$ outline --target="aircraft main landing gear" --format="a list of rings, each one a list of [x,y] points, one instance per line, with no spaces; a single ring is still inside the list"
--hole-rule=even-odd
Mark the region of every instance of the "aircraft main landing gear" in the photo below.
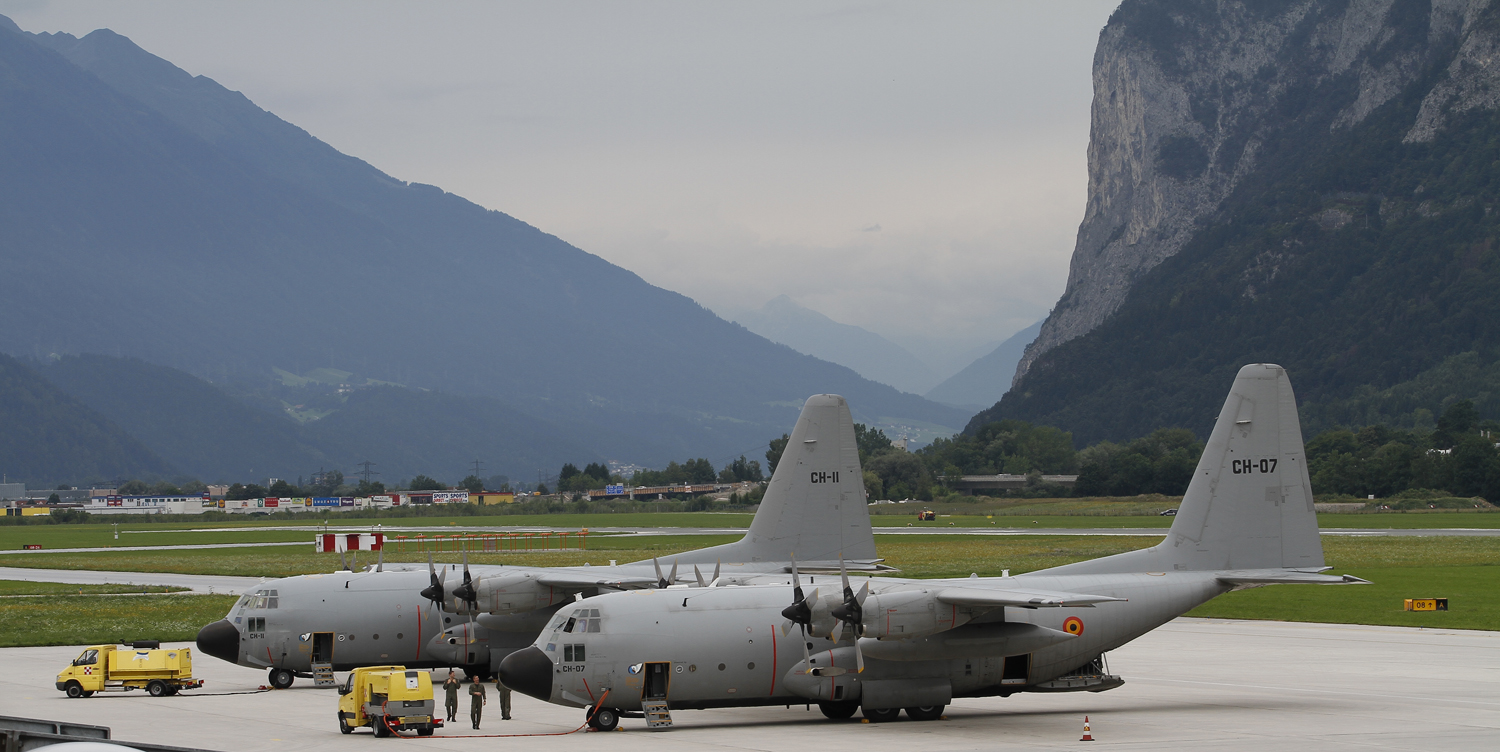
[[[850,719],[859,708],[858,702],[830,702],[824,701],[819,703],[821,713],[830,719],[839,720]]]
[[[873,723],[887,722],[896,720],[899,716],[901,709],[899,708],[880,709],[862,708],[862,713],[864,717]]]
[[[905,711],[911,720],[920,721],[925,721],[940,720],[946,705],[937,705],[935,706],[907,707]]]
[[[292,686],[294,679],[294,675],[291,670],[282,668],[272,668],[269,673],[269,683],[273,688],[280,689],[285,689]]]

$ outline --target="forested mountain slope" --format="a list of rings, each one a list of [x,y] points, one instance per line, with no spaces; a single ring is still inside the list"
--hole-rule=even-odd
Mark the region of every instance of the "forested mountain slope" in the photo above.
[[[57,482],[85,483],[135,477],[160,477],[175,471],[168,463],[107,418],[62,391],[30,367],[9,356],[0,353],[0,469],[10,482],[27,482],[32,488],[45,487]]]
[[[1127,0],[1102,33],[1095,81],[1115,81],[1116,89],[1096,89],[1096,117],[1103,98],[1119,100],[1148,87],[1171,93],[1189,121],[1093,135],[1124,142],[1091,146],[1091,152],[1135,148],[1151,155],[1152,183],[1224,184],[1226,169],[1235,173],[1224,199],[1207,212],[1163,215],[1162,221],[1192,225],[1181,249],[1149,269],[1113,279],[1127,290],[1120,305],[1093,330],[1043,351],[997,406],[975,417],[969,427],[1009,416],[1068,429],[1080,443],[1140,436],[1159,426],[1185,425],[1205,436],[1237,368],[1248,362],[1279,362],[1291,372],[1310,434],[1334,424],[1361,425],[1373,418],[1410,426],[1428,421],[1454,400],[1469,398],[1493,411],[1496,401],[1479,393],[1500,354],[1500,145],[1500,68],[1489,64],[1500,37],[1500,11],[1491,3],[1368,2],[1212,3]],[[1235,65],[1209,65],[1239,50]],[[1104,198],[1133,200],[1129,191]]]

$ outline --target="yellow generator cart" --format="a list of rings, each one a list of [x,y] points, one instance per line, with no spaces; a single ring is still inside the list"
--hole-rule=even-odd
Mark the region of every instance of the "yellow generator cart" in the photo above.
[[[414,729],[422,736],[430,736],[443,721],[435,715],[434,693],[428,671],[408,670],[401,666],[376,666],[355,669],[338,689],[340,695],[338,719],[340,731],[348,735],[355,727],[370,726],[377,737],[388,737],[394,731]]]
[[[89,647],[63,671],[56,676],[56,688],[73,698],[88,697],[99,691],[122,691],[145,689],[150,695],[158,697],[176,694],[179,690],[200,687],[204,682],[192,678],[191,650],[187,648],[160,649],[158,641],[137,641],[122,647],[103,645]]]

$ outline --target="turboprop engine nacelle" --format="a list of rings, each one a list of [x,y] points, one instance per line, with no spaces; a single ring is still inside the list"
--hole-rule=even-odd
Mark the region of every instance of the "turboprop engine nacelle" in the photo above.
[[[951,629],[966,623],[972,618],[972,614],[961,607],[940,602],[934,592],[925,589],[891,591],[869,595],[863,607],[864,636],[883,640],[897,640],[928,635]]]
[[[428,652],[439,661],[452,666],[490,665],[489,629],[472,622],[452,627],[432,639],[428,646]]]
[[[519,573],[494,577],[486,577],[481,580],[477,589],[477,604],[479,612],[499,615],[523,613],[554,605],[569,597],[569,593],[541,583],[533,573]]]

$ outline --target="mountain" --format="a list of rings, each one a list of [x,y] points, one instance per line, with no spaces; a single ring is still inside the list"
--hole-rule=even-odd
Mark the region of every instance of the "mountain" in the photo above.
[[[859,327],[840,323],[817,311],[801,306],[784,294],[769,301],[760,309],[733,314],[733,320],[755,334],[790,347],[798,352],[847,367],[866,378],[910,393],[919,394],[937,380],[933,371],[907,350],[879,335]]]
[[[606,458],[564,436],[560,429],[489,398],[415,390],[393,385],[287,389],[280,394],[317,403],[319,417],[303,423],[292,419],[285,408],[270,410],[253,403],[271,401],[266,393],[234,393],[190,374],[132,358],[84,355],[64,356],[39,368],[40,374],[54,386],[95,411],[184,474],[209,482],[264,482],[268,477],[295,478],[326,468],[350,469],[365,461],[373,461],[382,477],[396,482],[422,473],[451,483],[471,473],[473,460],[483,461],[485,472],[525,479],[541,471],[550,475],[565,463],[603,462]],[[75,476],[47,476],[71,481]]]
[[[1500,8],[1488,0],[1443,3],[1310,1],[1273,3],[1126,0],[1101,33],[1096,59],[1089,199],[1067,290],[1019,368],[1013,390],[969,425],[1011,417],[1063,427],[1081,442],[1135,437],[1161,426],[1182,425],[1207,434],[1223,387],[1244,362],[1276,362],[1290,369],[1309,434],[1332,425],[1384,421],[1417,425],[1464,397],[1496,410],[1486,391],[1500,348],[1500,169],[1500,70],[1489,63],[1500,42]]]
[[[808,394],[841,392],[863,422],[962,425],[964,413],[861,378],[852,371],[781,347],[534,227],[430,186],[402,182],[336,150],[207,78],[192,76],[105,29],[79,39],[65,34],[28,34],[0,23],[0,227],[0,269],[11,283],[0,319],[0,351],[40,358],[83,353],[131,356],[227,384],[262,382],[276,367],[325,368],[454,395],[492,398],[569,433],[596,455],[649,465],[689,456],[734,457],[787,430]]]
[[[86,355],[63,357],[40,368],[42,375],[57,387],[102,414],[185,473],[206,482],[263,482],[266,477],[296,477],[330,464],[330,457],[308,440],[296,421],[249,407],[208,382],[181,371],[131,358]]]
[[[1041,326],[1039,321],[1007,339],[993,350],[925,393],[925,398],[938,402],[977,411],[999,400],[1010,387],[1011,380],[1027,346],[1038,336]]]
[[[156,478],[174,475],[176,469],[114,423],[61,390],[19,360],[0,353],[0,432],[0,468],[11,482],[23,481],[37,488],[59,482],[82,483],[129,478]]]

